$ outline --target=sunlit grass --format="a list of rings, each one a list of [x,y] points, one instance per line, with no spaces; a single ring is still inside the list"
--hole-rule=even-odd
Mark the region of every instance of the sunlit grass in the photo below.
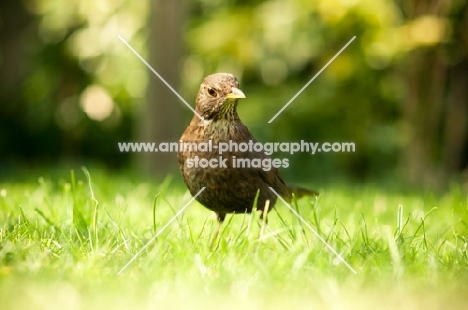
[[[286,308],[417,308],[463,307],[468,300],[468,278],[467,237],[468,197],[457,185],[445,194],[426,193],[412,196],[391,193],[372,187],[324,188],[319,199],[302,199],[291,204],[319,234],[357,271],[357,276],[343,265],[292,212],[279,202],[269,216],[269,222],[262,239],[258,239],[261,222],[257,213],[229,216],[222,228],[219,241],[213,250],[208,247],[216,222],[214,215],[195,202],[151,243],[149,247],[118,276],[117,272],[192,198],[186,189],[168,179],[159,184],[127,182],[125,178],[110,177],[96,172],[76,171],[57,179],[31,178],[31,183],[0,183],[0,298],[3,309],[79,309],[102,308],[122,309],[133,308],[219,308],[223,309],[264,308],[281,309]]]

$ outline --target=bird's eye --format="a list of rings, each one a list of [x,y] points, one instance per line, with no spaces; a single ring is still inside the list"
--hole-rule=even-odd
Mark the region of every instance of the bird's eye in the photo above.
[[[208,88],[208,93],[210,96],[215,97],[217,94],[216,90],[213,88]]]

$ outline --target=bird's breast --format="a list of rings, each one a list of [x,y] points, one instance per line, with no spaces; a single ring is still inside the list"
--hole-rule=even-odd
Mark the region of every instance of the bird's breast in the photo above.
[[[235,123],[225,120],[219,120],[215,121],[207,122],[203,125],[204,139],[209,140],[220,140],[224,141],[229,140],[236,140],[243,139],[245,135],[243,131],[247,128],[241,123]]]

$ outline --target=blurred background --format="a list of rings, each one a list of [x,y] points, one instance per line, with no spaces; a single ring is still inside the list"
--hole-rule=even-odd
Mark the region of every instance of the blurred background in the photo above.
[[[164,1],[132,0],[30,0],[12,1],[0,0],[0,173],[3,177],[38,167],[66,167],[76,164],[98,165],[111,170],[135,170],[155,178],[178,172],[175,154],[132,154],[119,152],[117,142],[177,141],[194,114],[118,39],[120,34],[192,105],[203,76],[216,72],[230,72],[238,77],[247,99],[239,103],[239,115],[259,141],[355,142],[356,153],[274,154],[278,158],[289,157],[290,167],[282,171],[288,180],[317,183],[341,180],[361,182],[393,182],[419,187],[445,187],[451,180],[468,180],[468,0],[391,1],[387,0],[270,0],[266,1],[228,0]],[[271,124],[267,123],[354,35],[357,39]]]

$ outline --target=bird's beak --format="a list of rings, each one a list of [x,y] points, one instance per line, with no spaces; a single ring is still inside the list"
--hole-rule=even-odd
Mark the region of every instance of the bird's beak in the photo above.
[[[245,94],[239,89],[235,87],[232,87],[231,92],[232,93],[227,94],[225,98],[230,99],[237,99],[246,98]]]

